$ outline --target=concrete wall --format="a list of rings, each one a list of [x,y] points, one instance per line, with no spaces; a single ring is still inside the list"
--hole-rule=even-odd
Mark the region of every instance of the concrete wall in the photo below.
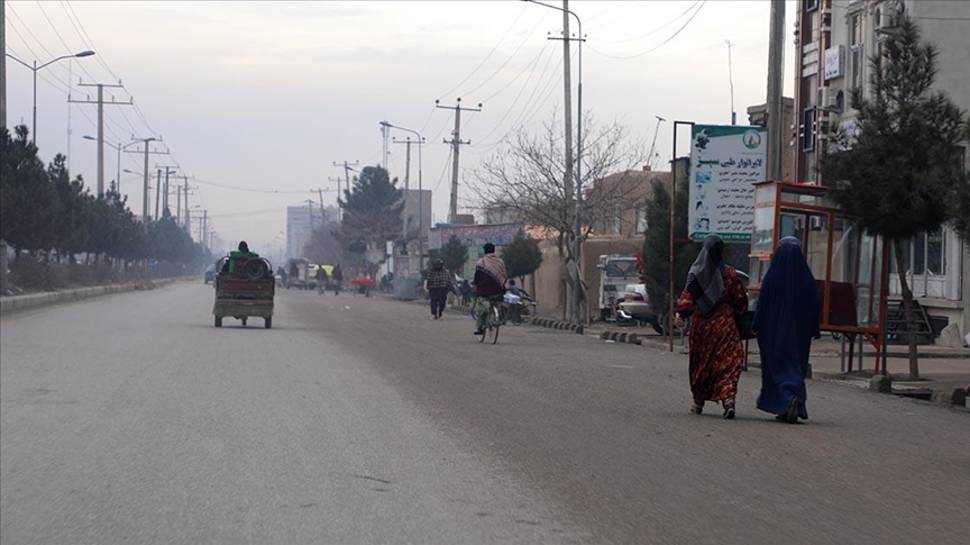
[[[526,281],[526,289],[536,297],[540,314],[564,318],[566,290],[564,279],[564,260],[561,256],[554,240],[543,240],[539,243],[543,254],[543,262],[538,271]],[[642,243],[641,238],[619,239],[604,237],[587,239],[583,246],[583,279],[587,288],[586,295],[587,319],[592,320],[598,316],[598,308],[600,273],[596,266],[600,255],[611,254],[622,254],[633,255],[640,251]]]

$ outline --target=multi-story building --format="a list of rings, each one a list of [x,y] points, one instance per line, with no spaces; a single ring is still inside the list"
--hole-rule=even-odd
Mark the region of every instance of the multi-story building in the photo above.
[[[797,21],[795,45],[796,71],[794,177],[796,181],[823,184],[820,172],[825,153],[839,129],[850,134],[855,130],[857,113],[851,106],[851,93],[858,88],[864,95],[869,92],[870,67],[867,59],[879,51],[884,37],[893,32],[901,16],[905,14],[919,25],[924,39],[938,48],[936,86],[965,111],[970,111],[970,34],[965,23],[970,15],[970,2],[945,0],[800,0],[797,4]],[[970,253],[967,241],[961,240],[951,228],[945,227],[937,231],[919,234],[907,243],[905,260],[908,265],[910,284],[922,305],[927,307],[931,317],[957,324],[964,335],[970,327]],[[890,275],[890,295],[898,295],[901,288],[895,275]]]
[[[403,228],[409,239],[418,236],[425,239],[429,236],[432,223],[432,190],[408,190],[404,191],[405,204],[402,213]]]
[[[794,176],[793,169],[794,165],[793,156],[794,147],[792,142],[788,141],[782,141],[782,176],[781,181],[790,182],[794,181]],[[767,127],[768,115],[767,103],[763,103],[758,105],[748,107],[747,111],[750,125]],[[782,118],[782,127],[790,127],[794,121],[794,99],[787,97],[783,97]]]
[[[589,205],[595,212],[592,226],[592,235],[619,238],[634,238],[642,236],[647,230],[646,203],[652,196],[652,185],[657,182],[669,185],[671,176],[670,172],[652,171],[649,166],[645,166],[640,170],[626,170],[608,175],[594,182],[584,195]]]
[[[308,204],[302,205],[286,206],[286,259],[302,257],[304,245],[314,229],[320,227],[324,218],[319,207]]]

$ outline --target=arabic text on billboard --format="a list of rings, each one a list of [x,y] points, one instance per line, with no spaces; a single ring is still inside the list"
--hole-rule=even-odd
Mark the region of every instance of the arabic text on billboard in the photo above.
[[[753,227],[755,182],[765,181],[765,170],[767,131],[762,127],[702,125],[694,125],[692,129],[689,187],[689,230],[692,240],[701,240],[710,234],[716,234],[725,240],[740,242],[749,241]]]

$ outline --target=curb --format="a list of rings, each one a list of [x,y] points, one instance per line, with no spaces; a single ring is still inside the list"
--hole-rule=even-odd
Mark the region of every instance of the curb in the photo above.
[[[540,317],[533,317],[530,323],[536,326],[568,331],[579,334],[583,334],[585,330],[582,325],[575,325],[569,322],[567,322]]]
[[[147,283],[132,283],[90,287],[52,292],[48,292],[7,297],[0,298],[0,314],[5,316],[17,312],[83,300],[111,294],[121,293],[139,290],[154,289],[172,283],[176,279],[166,279]]]

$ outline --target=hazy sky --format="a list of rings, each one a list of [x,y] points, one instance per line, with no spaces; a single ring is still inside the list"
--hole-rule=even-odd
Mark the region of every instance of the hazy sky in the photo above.
[[[436,97],[449,105],[460,95],[466,105],[484,102],[482,113],[463,113],[462,136],[474,145],[461,147],[461,167],[473,169],[511,129],[534,126],[562,108],[561,42],[546,39],[563,28],[560,12],[520,1],[356,2],[35,2],[7,0],[6,35],[8,51],[29,62],[92,47],[99,55],[44,68],[38,83],[38,144],[45,159],[68,150],[67,82],[121,79],[140,108],[106,106],[110,142],[161,133],[173,156],[156,156],[159,162],[175,161],[199,182],[190,203],[205,206],[224,241],[245,238],[257,248],[282,241],[285,205],[318,198],[310,189],[336,187],[330,179],[343,173],[330,164],[344,159],[373,165],[381,160],[380,120],[420,130],[428,137],[423,156],[424,187],[433,189],[435,221],[446,219],[450,173],[448,146],[442,143],[454,123],[450,111],[433,109]],[[650,145],[656,116],[710,123],[730,122],[727,40],[732,42],[735,107],[741,123],[746,122],[745,107],[765,101],[769,4],[764,1],[687,1],[617,2],[573,0],[570,6],[584,22],[584,108],[603,120],[617,120]],[[96,145],[81,138],[95,133],[96,107],[72,105],[71,171],[82,174],[92,188],[96,182]],[[30,72],[12,61],[7,62],[8,124],[30,123],[31,91]],[[136,214],[141,210],[141,177],[123,173],[122,188]],[[793,2],[788,3],[785,90],[791,89]],[[404,177],[404,146],[393,145],[389,163],[392,176]],[[661,126],[656,146],[666,161],[671,145],[670,125]],[[115,178],[116,152],[106,148],[106,181]],[[141,172],[141,155],[125,155],[121,167]],[[253,189],[304,192],[271,194],[221,188],[212,183]],[[90,90],[73,86],[72,95],[81,99]],[[334,203],[335,192],[324,193],[325,203]],[[417,182],[416,156],[412,165],[412,184]],[[115,90],[116,99],[128,98],[124,91]],[[462,205],[475,205],[462,194]]]

